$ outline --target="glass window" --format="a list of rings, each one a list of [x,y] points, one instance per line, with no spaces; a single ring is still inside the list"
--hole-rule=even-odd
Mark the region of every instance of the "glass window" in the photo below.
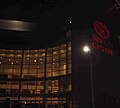
[[[71,74],[71,42],[68,43],[59,45],[45,49],[28,50],[24,50],[23,63],[23,67],[22,65],[21,67],[22,57],[22,50],[0,50],[0,71],[2,74],[0,77],[1,79],[1,76],[8,81],[4,81],[4,80],[0,82],[1,89],[5,89],[5,92],[8,91],[10,95],[12,100],[16,100],[18,99],[20,79],[20,74],[22,70],[21,95],[21,98],[20,96],[21,102],[32,103],[43,103],[43,96],[44,92],[50,95],[45,95],[44,94],[47,105],[58,105],[58,100],[61,105],[66,102],[66,97],[56,97],[58,96],[58,92],[70,91],[72,90],[71,79],[68,78],[67,74]],[[7,80],[7,78],[12,79],[14,79],[11,81]],[[48,77],[46,79],[46,81],[44,81],[44,77]],[[44,82],[45,84],[45,92],[44,89]],[[55,97],[51,96],[54,94]],[[65,48],[69,47],[68,48],[68,49]],[[68,51],[68,53],[65,52]],[[46,97],[49,96],[51,97]],[[45,60],[46,58],[46,62]]]

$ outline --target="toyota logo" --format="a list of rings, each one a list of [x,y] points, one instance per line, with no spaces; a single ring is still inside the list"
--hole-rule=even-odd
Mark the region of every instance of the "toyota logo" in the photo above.
[[[101,38],[108,39],[110,36],[110,32],[108,28],[101,22],[97,22],[97,20],[94,24],[94,28],[96,32]]]

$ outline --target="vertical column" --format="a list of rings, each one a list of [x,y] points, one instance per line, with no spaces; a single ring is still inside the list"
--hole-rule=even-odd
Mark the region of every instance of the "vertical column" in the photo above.
[[[92,59],[92,47],[90,51],[89,50],[90,62],[90,71],[91,83],[91,95],[92,97],[91,96],[92,102],[92,108],[94,108],[94,92],[93,79],[93,72]]]
[[[58,93],[58,101],[60,107],[61,101],[61,95],[60,97],[61,90],[60,83],[61,85],[60,80],[60,45],[58,51],[59,49],[59,73],[58,86],[58,90],[59,88]]]
[[[51,77],[53,77],[53,47],[52,49],[52,66],[51,64],[52,68],[51,73]],[[52,93],[53,88],[53,83],[52,85],[53,80],[51,80],[51,95],[53,92]],[[53,102],[52,101],[52,95],[51,98],[51,106]]]
[[[72,59],[71,57],[72,61],[71,60],[72,68],[72,108],[78,108],[78,106],[80,102],[79,103],[80,97],[80,93],[79,95],[80,90],[79,92],[80,87],[78,86],[80,86],[79,82],[80,84],[79,77],[80,72],[79,67],[79,61],[80,63],[79,58],[79,56],[78,49],[79,51],[78,38],[76,37],[75,36],[71,42],[71,50],[72,48],[71,52],[72,56],[71,55]]]
[[[38,98],[37,92],[38,86],[38,69],[39,65],[38,60],[39,62],[38,58],[39,60],[39,50],[37,50],[37,55],[38,53],[36,60],[37,60],[36,71],[36,93],[35,104],[36,102],[36,98]],[[38,99],[37,100],[38,102]]]
[[[24,50],[22,50],[22,54],[21,63],[20,74],[19,87],[19,93],[18,98],[18,102],[20,102],[21,90],[21,86],[22,78],[22,74],[23,64],[24,54]]]
[[[13,62],[12,69],[12,74],[11,72],[12,76],[11,74],[8,78],[14,78],[12,77],[14,73],[14,69],[15,65],[14,62]],[[11,84],[9,90],[10,88],[9,92],[10,91],[13,89],[12,86],[12,81],[10,82],[9,80],[9,84]],[[15,56],[16,56],[15,51],[14,49],[14,59],[13,57],[14,60],[12,60],[15,61]],[[9,73],[8,74],[9,76]],[[12,97],[11,96],[11,98],[12,98]]]
[[[29,59],[28,57],[29,61],[28,66],[28,71],[27,84],[27,91],[29,91],[29,86],[30,74],[30,63],[31,65],[30,60],[31,58],[29,54]],[[26,101],[29,101],[27,97],[26,96]]]
[[[2,71],[1,77],[1,81],[4,81],[4,76],[3,76],[5,72],[4,69],[5,71],[5,60],[7,55],[6,54],[6,49],[5,52],[3,53],[5,53],[3,57],[2,56],[2,60],[1,64],[3,64],[2,70],[1,73]],[[5,100],[6,97],[3,95],[4,97],[1,98],[1,100]],[[3,84],[5,83],[1,83],[1,88],[3,88]],[[6,95],[3,91],[2,93]],[[9,73],[8,72],[8,74],[9,74]]]
[[[4,78],[2,74],[4,74],[5,64],[4,62],[6,57],[6,49],[4,53],[5,53],[4,57],[2,57],[2,61],[1,64],[3,64],[2,72],[1,77],[1,81],[3,81]],[[2,83],[1,84],[1,89],[2,87]]]
[[[66,84],[65,88],[66,86],[65,90],[66,88],[66,104],[68,107],[69,108],[69,99],[68,86],[69,82],[68,73],[68,42],[66,45],[66,80],[67,80]]]
[[[43,105],[45,105],[46,92],[46,69],[47,57],[47,49],[45,49],[45,58],[44,71],[44,88],[43,101]]]

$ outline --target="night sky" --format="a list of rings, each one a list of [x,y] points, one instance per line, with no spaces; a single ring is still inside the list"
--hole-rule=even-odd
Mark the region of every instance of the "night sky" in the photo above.
[[[0,19],[17,20],[22,21],[31,22],[35,24],[35,30],[26,32],[22,31],[15,31],[5,30],[1,29],[0,32],[1,44],[5,45],[8,44],[33,44],[37,43],[41,44],[48,43],[52,43],[56,41],[65,37],[65,31],[71,28],[73,32],[75,30],[80,30],[91,27],[94,21],[98,20],[101,21],[106,22],[106,25],[107,23],[109,29],[113,31],[111,32],[115,34],[120,34],[119,27],[120,22],[119,20],[120,16],[119,13],[120,9],[116,9],[108,10],[114,5],[115,1],[113,0],[103,0],[105,1],[97,0],[99,1],[93,0],[45,0],[41,0],[37,1],[35,0],[29,1],[31,0],[26,1],[22,0],[14,2],[10,0],[3,0],[5,1],[0,1]],[[68,23],[72,20],[72,24]],[[8,40],[10,41],[5,41]]]

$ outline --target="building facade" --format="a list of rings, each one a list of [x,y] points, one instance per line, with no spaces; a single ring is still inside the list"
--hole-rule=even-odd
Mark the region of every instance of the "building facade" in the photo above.
[[[65,42],[65,43],[54,45],[50,47],[41,49],[29,50],[18,50],[0,49],[0,101],[4,101],[6,97],[9,97],[11,101],[18,101],[22,104],[39,104],[37,105],[42,106],[45,104],[46,107],[53,105],[56,106],[54,105],[61,107],[66,105],[70,107],[71,106],[71,102],[70,100],[72,88],[71,81],[71,42]]]
[[[116,94],[120,89],[119,84],[120,80],[119,77],[120,63],[117,55],[113,48],[111,53],[106,52],[105,48],[109,49],[109,46],[104,46],[104,49],[100,47],[94,46],[92,48],[92,36],[93,30],[87,30],[80,32],[76,32],[71,36],[64,39],[55,43],[44,48],[38,49],[12,49],[8,48],[0,49],[0,101],[2,102],[5,98],[9,97],[11,101],[15,102],[19,102],[23,105],[37,105],[41,108],[44,106],[47,108],[52,107],[64,108],[65,106],[68,108],[90,108],[92,100],[91,87],[91,74],[90,65],[92,66],[92,70],[93,76],[92,75],[93,85],[92,89],[94,93],[94,104],[99,106],[103,104],[101,104],[99,98],[101,94],[110,91],[112,95],[120,97],[120,93]],[[91,49],[91,53],[92,65],[90,63],[90,58],[89,53],[82,52],[84,45],[88,45]]]

